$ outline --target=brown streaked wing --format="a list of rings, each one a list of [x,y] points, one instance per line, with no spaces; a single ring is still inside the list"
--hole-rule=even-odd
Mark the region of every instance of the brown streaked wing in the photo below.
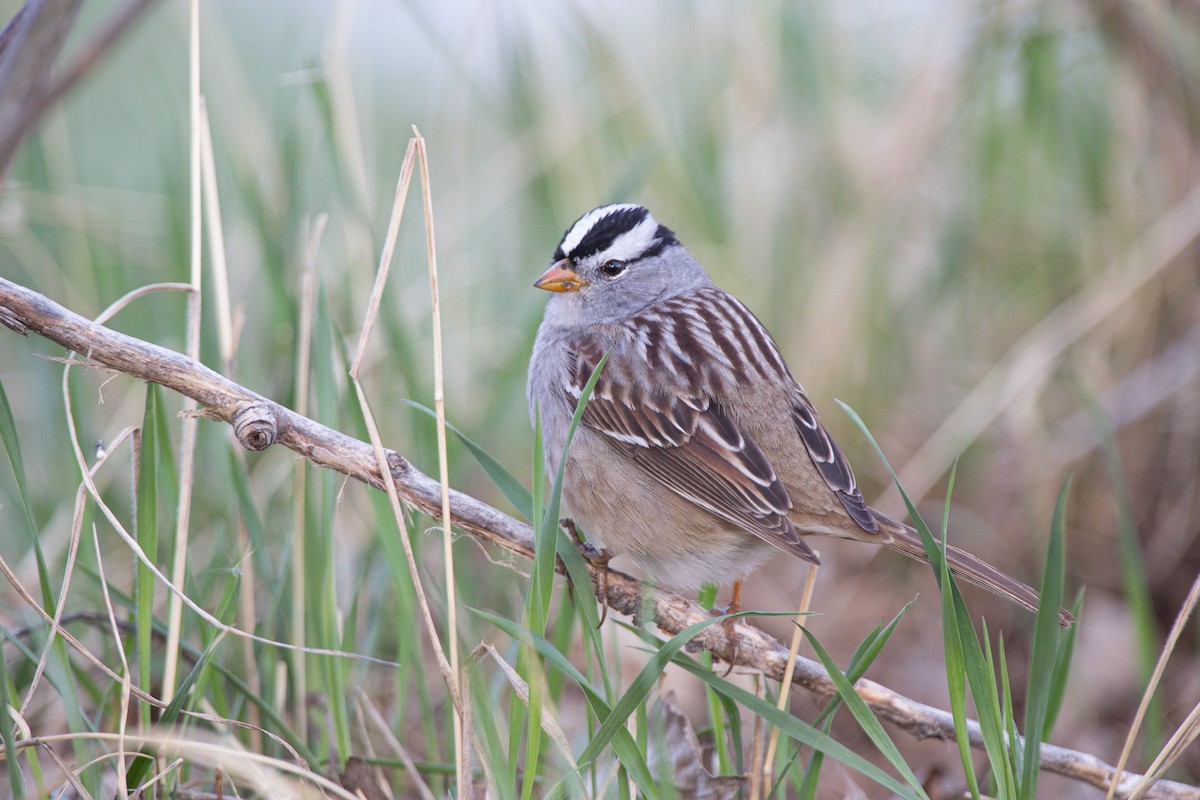
[[[607,436],[647,472],[681,497],[780,548],[811,562],[819,561],[814,552],[802,540],[788,516],[792,504],[783,485],[763,452],[708,395],[672,397],[626,378],[627,372],[617,353],[611,353],[584,411],[581,424]],[[573,345],[570,395],[577,400],[603,354],[602,344],[593,337],[584,337]]]

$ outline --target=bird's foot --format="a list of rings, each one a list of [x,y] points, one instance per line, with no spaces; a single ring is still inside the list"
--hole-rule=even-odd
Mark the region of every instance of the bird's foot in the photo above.
[[[728,668],[722,677],[728,677],[737,662],[739,655],[741,637],[735,630],[736,619],[730,618],[722,621],[721,625],[729,642],[729,649]],[[728,614],[735,614],[741,611],[741,600],[742,580],[737,580],[733,585],[730,603],[723,609],[711,609],[710,612],[715,616],[720,616]]]
[[[610,551],[582,539],[573,520],[569,518],[561,518],[558,523],[568,533],[577,548],[588,562],[600,571],[595,577],[595,586],[597,598],[601,605],[601,615],[597,625],[602,625],[606,619],[608,608],[608,580],[609,572],[608,565],[614,556]]]

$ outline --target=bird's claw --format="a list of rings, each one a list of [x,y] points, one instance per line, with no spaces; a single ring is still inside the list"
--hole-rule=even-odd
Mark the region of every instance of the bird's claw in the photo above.
[[[601,615],[597,624],[598,628],[606,620],[608,608],[608,565],[614,556],[610,551],[582,539],[573,520],[569,518],[561,518],[558,523],[567,532],[584,558],[594,567],[600,570],[595,579],[595,585],[597,597],[601,605]]]
[[[722,620],[721,624],[729,643],[729,651],[728,668],[722,677],[728,677],[739,658],[741,636],[735,630],[736,619],[732,618]],[[742,580],[737,580],[733,585],[730,603],[723,609],[714,609],[709,611],[715,616],[721,616],[727,614],[735,614],[741,611],[741,600]]]
[[[729,643],[729,652],[728,667],[722,675],[722,678],[728,677],[738,660],[740,653],[740,645],[741,635],[735,631],[736,619],[730,618],[723,620],[720,624],[725,633]],[[711,609],[710,613],[714,616],[721,616],[731,612],[729,606],[724,609]]]

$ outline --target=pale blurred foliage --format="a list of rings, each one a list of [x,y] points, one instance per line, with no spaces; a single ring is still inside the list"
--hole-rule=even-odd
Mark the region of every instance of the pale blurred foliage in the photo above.
[[[619,199],[645,203],[733,293],[763,318],[854,464],[869,497],[900,513],[885,469],[832,398],[854,405],[936,521],[950,463],[961,456],[952,519],[954,541],[1034,581],[1053,502],[1065,474],[1075,471],[1068,537],[1070,587],[1089,586],[1076,680],[1059,731],[1075,747],[1114,753],[1139,684],[1118,568],[1116,496],[1087,404],[1100,403],[1115,431],[1159,625],[1168,624],[1200,561],[1200,328],[1196,236],[1196,139],[1187,119],[1123,53],[1123,43],[1101,24],[1104,3],[758,3],[410,2],[308,3],[213,1],[203,3],[203,89],[213,122],[235,303],[247,309],[236,376],[255,390],[289,401],[295,272],[305,219],[330,214],[320,265],[329,312],[343,336],[357,335],[411,124],[429,140],[446,337],[449,418],[524,478],[532,448],[524,397],[524,368],[544,298],[531,288],[565,226],[590,207]],[[180,279],[186,272],[186,74],[182,13],[173,3],[160,8],[38,135],[0,206],[7,274],[89,314],[139,283]],[[815,632],[840,654],[917,592],[923,596],[873,677],[934,703],[943,703],[934,585],[925,569],[822,542],[827,559],[817,590]],[[431,404],[427,290],[417,195],[413,195],[366,378],[377,413],[405,397]],[[383,419],[385,438],[428,472],[436,469],[426,422],[404,411]],[[1144,15],[1195,77],[1196,18],[1154,5]],[[781,558],[757,581],[749,603],[775,609],[794,604],[802,569]],[[5,381],[31,433],[59,443],[59,413],[8,383],[19,374],[5,356]],[[502,503],[468,454],[458,451],[452,464],[458,487]],[[179,321],[162,312],[127,324],[130,332],[178,346]],[[977,431],[912,459],[957,412]],[[1022,630],[1026,617],[974,594],[995,629]],[[362,557],[372,532],[361,529],[346,558]],[[480,582],[515,579],[480,561]],[[1180,696],[1196,697],[1196,680],[1177,678]],[[993,368],[995,381],[960,409]],[[1131,288],[1123,278],[1141,270],[1151,277]],[[948,745],[931,756],[954,763]]]

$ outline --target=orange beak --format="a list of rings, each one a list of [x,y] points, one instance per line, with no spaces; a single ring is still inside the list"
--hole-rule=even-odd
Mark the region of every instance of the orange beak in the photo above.
[[[553,264],[533,285],[537,288],[557,293],[568,292],[576,292],[588,283],[579,278],[570,259],[563,258]]]

